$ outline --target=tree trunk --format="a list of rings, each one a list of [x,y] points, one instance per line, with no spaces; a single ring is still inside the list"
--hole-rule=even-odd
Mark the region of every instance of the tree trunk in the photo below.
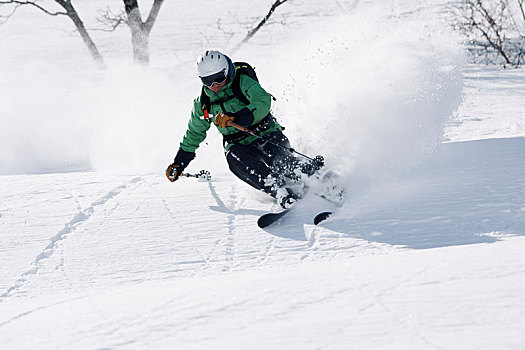
[[[100,69],[105,69],[106,67],[105,63],[102,56],[99,51],[96,45],[90,36],[78,14],[76,10],[70,2],[66,1],[55,1],[58,3],[66,10],[68,16],[73,22],[86,46],[87,46],[90,53],[95,62]]]
[[[149,37],[152,29],[164,0],[154,0],[150,14],[145,22],[143,22],[141,16],[137,0],[124,0],[125,11],[128,17],[128,22],[131,32],[133,51],[134,61],[140,64],[149,65]]]
[[[149,64],[149,33],[145,33],[143,30],[131,29],[132,40],[133,52],[134,61],[140,64],[144,64],[145,65]]]
[[[144,30],[144,26],[139,9],[137,0],[124,0],[125,10],[128,17],[128,24],[130,28],[131,33],[134,61],[140,64],[149,64],[149,53],[148,49],[149,45],[149,33]]]

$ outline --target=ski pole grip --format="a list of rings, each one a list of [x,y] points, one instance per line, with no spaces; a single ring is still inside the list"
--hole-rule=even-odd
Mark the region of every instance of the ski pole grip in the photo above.
[[[230,120],[227,124],[227,126],[233,127],[241,131],[249,133],[253,135],[253,132],[250,130],[241,126],[238,124],[231,121]]]

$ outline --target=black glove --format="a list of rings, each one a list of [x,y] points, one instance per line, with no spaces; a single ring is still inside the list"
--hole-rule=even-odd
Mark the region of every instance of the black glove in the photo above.
[[[195,152],[189,152],[179,149],[179,150],[175,158],[173,163],[169,165],[165,172],[166,176],[169,181],[173,182],[177,180],[182,173],[185,168],[195,157]]]
[[[173,163],[169,165],[165,172],[166,176],[167,177],[169,181],[173,182],[177,180],[182,173],[182,170],[179,165]]]
[[[247,127],[253,124],[254,120],[254,116],[252,111],[248,108],[246,107],[234,113],[228,113],[228,115],[234,117],[233,122],[240,125],[244,127]]]

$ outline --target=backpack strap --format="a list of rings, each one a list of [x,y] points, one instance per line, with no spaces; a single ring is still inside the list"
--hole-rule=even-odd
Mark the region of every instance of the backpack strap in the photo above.
[[[221,105],[222,109],[225,110],[224,104],[225,102],[230,100],[236,98],[235,94],[232,96],[215,101],[212,103],[210,98],[209,97],[205,92],[204,87],[202,87],[201,96],[200,95],[201,108],[203,112],[205,120],[211,123],[211,119],[209,116],[209,112],[208,112],[212,104],[213,105]]]
[[[204,118],[207,122],[211,123],[211,119],[209,116],[208,111],[211,105],[210,100],[210,99],[206,94],[204,90],[204,86],[203,85],[201,92],[200,100],[201,104],[201,108],[203,112],[204,116]]]
[[[240,84],[240,79],[242,74],[242,70],[237,70],[237,71],[233,79],[232,86],[232,90],[235,97],[245,104],[248,105],[250,102],[244,94],[241,89]]]

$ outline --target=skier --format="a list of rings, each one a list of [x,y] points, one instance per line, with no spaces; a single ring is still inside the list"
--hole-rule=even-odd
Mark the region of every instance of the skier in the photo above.
[[[307,162],[297,158],[290,150],[289,140],[282,132],[283,128],[270,113],[272,96],[261,87],[253,69],[248,64],[240,62],[233,63],[231,59],[219,51],[207,51],[197,58],[197,73],[203,84],[201,96],[195,99],[186,134],[183,138],[173,163],[166,170],[166,176],[172,182],[176,181],[195,156],[195,152],[204,139],[212,122],[216,125],[223,138],[223,145],[230,170],[240,179],[255,188],[263,191],[274,197],[281,206],[286,209],[302,196],[304,184],[301,180],[302,174],[310,176],[323,166],[323,160],[321,156]],[[240,131],[239,126],[247,129],[261,137],[254,136],[245,131]]]

